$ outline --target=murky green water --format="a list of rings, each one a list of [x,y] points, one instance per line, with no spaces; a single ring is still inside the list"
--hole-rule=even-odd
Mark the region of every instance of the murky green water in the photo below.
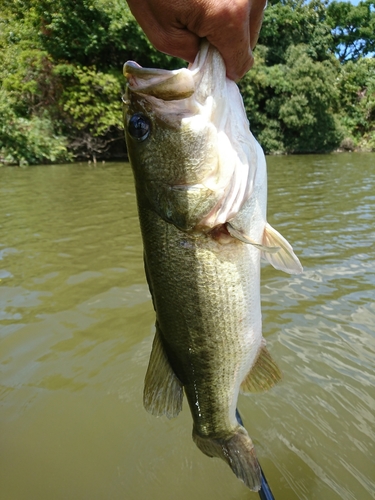
[[[0,500],[192,500],[244,500],[259,497],[241,484],[222,461],[202,455],[191,440],[191,420],[187,405],[178,419],[170,421],[149,416],[142,408],[142,385],[152,339],[154,316],[143,272],[142,252],[130,166],[111,163],[93,168],[85,165],[0,169]],[[269,158],[269,222],[291,241],[305,268],[303,276],[291,277],[264,265],[262,287],[264,334],[285,376],[282,382],[269,393],[240,398],[239,407],[246,426],[256,444],[258,456],[277,500],[364,500],[375,498],[375,165],[375,155],[341,155]]]

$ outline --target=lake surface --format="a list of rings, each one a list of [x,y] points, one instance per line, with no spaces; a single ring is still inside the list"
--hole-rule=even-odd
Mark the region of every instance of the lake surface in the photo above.
[[[222,460],[205,457],[191,440],[192,420],[186,403],[180,416],[173,420],[151,417],[142,407],[142,387],[153,335],[154,315],[143,271],[142,250],[131,170],[128,164],[76,165],[0,168],[0,500],[248,500],[259,498],[240,483]],[[239,408],[276,500],[370,500],[375,496],[375,154],[345,154],[321,156],[269,157],[269,222],[291,242],[305,269],[304,274],[291,277],[264,264],[262,274],[263,329],[271,352],[282,370],[284,380],[273,389],[262,395],[240,396]]]

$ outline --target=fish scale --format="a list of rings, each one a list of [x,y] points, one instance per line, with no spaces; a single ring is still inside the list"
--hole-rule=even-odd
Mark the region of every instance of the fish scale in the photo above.
[[[174,417],[181,411],[184,392],[188,401],[193,420],[193,439],[201,451],[211,457],[218,457],[226,461],[236,475],[252,490],[260,490],[261,473],[251,438],[235,416],[239,391],[254,392],[269,389],[280,379],[280,372],[269,354],[262,336],[260,297],[260,260],[263,256],[275,267],[291,273],[300,273],[302,268],[290,245],[266,220],[267,189],[266,168],[264,153],[250,131],[241,96],[235,83],[226,78],[223,60],[215,48],[204,41],[195,62],[187,69],[172,71],[142,68],[134,62],[126,63],[124,69],[128,82],[124,113],[127,147],[135,179],[138,209],[144,247],[145,270],[156,314],[156,331],[144,386],[144,406],[152,415]]]
[[[162,339],[166,346],[172,368],[183,385],[194,420],[194,433],[202,437],[219,438],[237,433],[238,425],[235,415],[239,388],[260,348],[261,340],[261,326],[256,317],[260,318],[259,301],[250,293],[257,290],[255,277],[259,272],[259,252],[235,240],[229,244],[223,245],[205,235],[196,236],[186,235],[170,224],[165,223],[151,211],[143,211],[140,217],[148,269],[155,269],[149,278]],[[181,255],[181,238],[185,244]],[[159,241],[166,242],[162,247],[158,247]],[[251,255],[255,261],[251,270]],[[207,454],[215,454],[214,449]]]

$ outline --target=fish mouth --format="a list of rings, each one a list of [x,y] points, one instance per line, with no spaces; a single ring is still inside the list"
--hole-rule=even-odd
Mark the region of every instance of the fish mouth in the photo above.
[[[191,71],[186,68],[178,70],[167,70],[142,67],[134,61],[129,61],[124,64],[123,72],[128,82],[128,86],[129,90],[136,93],[148,95],[166,101],[180,100],[188,98],[194,94],[195,90],[195,81]]]
[[[187,99],[194,95],[194,100],[202,106],[211,95],[214,88],[222,87],[220,93],[222,93],[225,87],[226,77],[226,70],[225,65],[218,51],[203,38],[196,60],[187,67],[176,70],[168,70],[156,68],[145,68],[133,61],[129,61],[124,64],[123,73],[127,80],[129,90],[136,93],[154,97],[164,101],[171,101]]]

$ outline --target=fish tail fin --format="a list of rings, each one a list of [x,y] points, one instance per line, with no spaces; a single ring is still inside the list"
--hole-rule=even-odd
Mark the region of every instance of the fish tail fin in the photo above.
[[[245,483],[248,488],[254,491],[258,491],[261,486],[261,470],[256,455],[253,443],[244,427],[239,426],[236,432],[228,438],[217,438],[203,437],[193,429],[193,440],[201,451],[208,456],[213,457],[218,457],[227,462],[236,476]]]

